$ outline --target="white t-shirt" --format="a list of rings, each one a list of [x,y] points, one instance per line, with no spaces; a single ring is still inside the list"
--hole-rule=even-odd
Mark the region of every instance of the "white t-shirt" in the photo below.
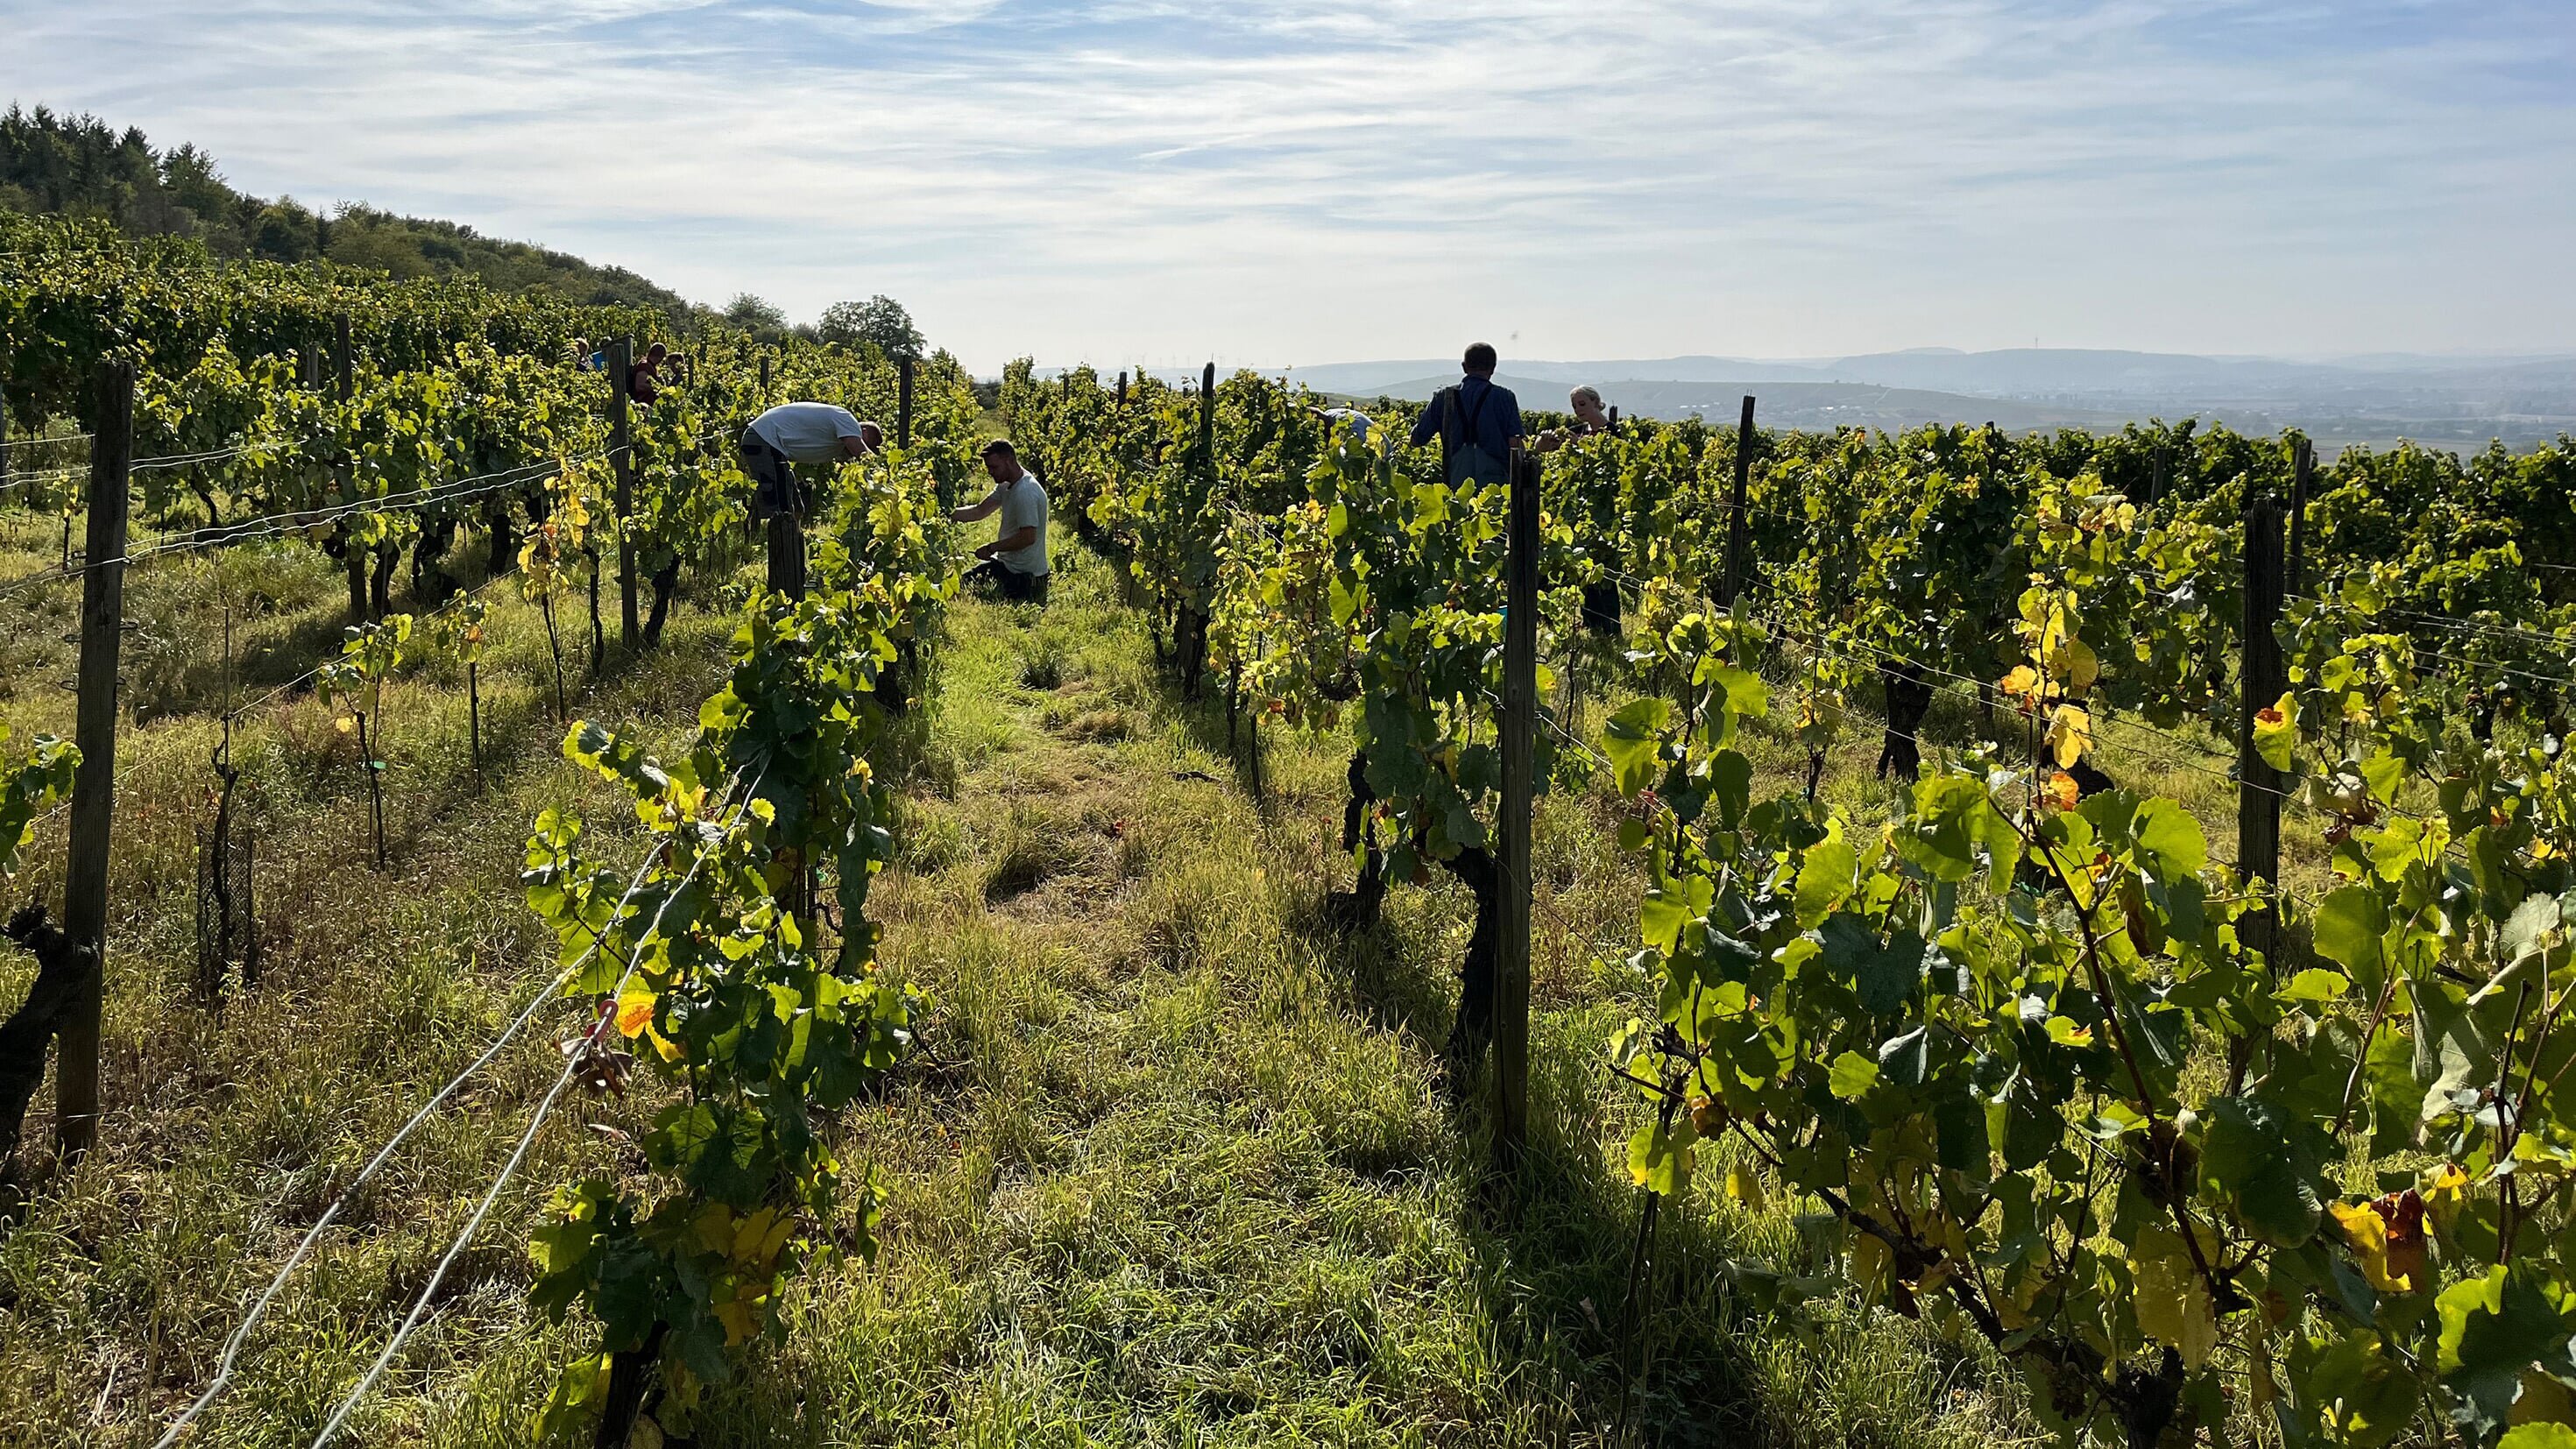
[[[1335,442],[1347,441],[1364,445],[1368,442],[1373,420],[1367,413],[1356,408],[1335,407],[1324,409],[1323,415],[1337,435]],[[1395,440],[1392,431],[1381,427],[1379,431],[1379,444],[1381,451],[1391,451]]]
[[[1025,472],[1016,482],[997,486],[987,501],[999,502],[998,537],[1007,538],[1023,527],[1033,528],[1036,534],[1028,547],[996,553],[993,558],[1020,575],[1045,576],[1049,571],[1046,537],[1049,508],[1047,496],[1035,472]]]
[[[795,462],[817,462],[834,460],[844,456],[839,439],[860,436],[860,422],[845,408],[818,402],[795,402],[773,407],[762,414],[750,425],[771,447]]]

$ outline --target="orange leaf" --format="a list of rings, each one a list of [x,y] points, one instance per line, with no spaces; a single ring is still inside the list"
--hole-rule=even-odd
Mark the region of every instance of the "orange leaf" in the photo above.
[[[627,995],[618,1001],[616,1019],[617,1028],[624,1037],[633,1038],[642,1033],[653,1021],[657,998],[648,993]]]
[[[2071,775],[2063,771],[2053,771],[2044,784],[2041,797],[2045,806],[2060,811],[2069,811],[2076,808],[2080,800],[2080,787]]]

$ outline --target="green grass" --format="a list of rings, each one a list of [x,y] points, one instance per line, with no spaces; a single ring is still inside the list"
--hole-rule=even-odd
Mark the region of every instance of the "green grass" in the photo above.
[[[903,859],[873,894],[888,964],[932,996],[919,1052],[882,1095],[832,1125],[841,1160],[876,1172],[889,1198],[877,1261],[819,1267],[789,1294],[783,1331],[709,1400],[701,1445],[1982,1444],[2025,1437],[2014,1388],[1986,1355],[1889,1316],[1828,1304],[1800,1331],[1742,1311],[1725,1271],[1734,1255],[1807,1261],[1793,1204],[1750,1211],[1722,1199],[1712,1170],[1664,1214],[1634,1332],[1622,1310],[1640,1203],[1621,1162],[1640,1105],[1602,1072],[1605,1038],[1640,1007],[1641,984],[1616,963],[1633,934],[1636,887],[1597,795],[1547,800],[1538,841],[1531,1152],[1517,1213],[1498,1206],[1480,1109],[1451,1106],[1436,1071],[1471,913],[1456,889],[1398,889],[1380,930],[1346,941],[1321,922],[1321,897],[1350,874],[1335,840],[1348,742],[1263,731],[1268,808],[1255,808],[1226,752],[1222,706],[1172,699],[1106,563],[1075,547],[1047,608],[961,602],[923,734],[906,742]],[[354,752],[309,700],[266,712],[235,745],[261,818],[268,975],[218,1014],[191,1003],[193,832],[204,811],[207,688],[182,670],[167,717],[130,732],[120,813],[102,1148],[0,1243],[0,1442],[144,1445],[204,1381],[247,1300],[370,1152],[547,977],[553,944],[516,896],[526,824],[545,805],[587,806],[602,832],[631,834],[631,815],[555,757],[541,633],[523,603],[496,608],[486,695],[498,742],[482,785],[465,762],[460,681],[428,669],[392,689],[394,866],[373,872]],[[195,1443],[304,1444],[416,1295],[558,1068],[556,1021],[472,1087],[355,1203],[252,1342],[239,1383]],[[603,1127],[632,1126],[643,1102],[582,1101],[557,1117],[347,1443],[513,1444],[581,1334],[530,1319],[524,1241],[554,1183],[628,1165]],[[680,738],[723,668],[724,620],[683,610],[664,653],[600,680],[586,712]],[[323,563],[283,555],[269,629],[280,639],[327,633],[340,583]],[[152,597],[172,637],[203,639],[207,595]],[[1826,788],[1857,801],[1878,790],[1862,753],[1837,761]],[[39,839],[23,889],[56,892],[60,841]],[[0,619],[9,646],[39,651],[48,616]],[[15,999],[30,968],[11,951],[0,999]]]

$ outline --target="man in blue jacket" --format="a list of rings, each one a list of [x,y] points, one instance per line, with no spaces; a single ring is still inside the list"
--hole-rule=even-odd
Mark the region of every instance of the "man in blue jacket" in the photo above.
[[[1435,394],[1412,431],[1411,443],[1418,447],[1437,435],[1442,442],[1446,480],[1455,487],[1470,479],[1483,484],[1502,484],[1506,479],[1510,451],[1525,434],[1515,394],[1491,381],[1499,361],[1495,348],[1481,341],[1465,349],[1462,382]]]

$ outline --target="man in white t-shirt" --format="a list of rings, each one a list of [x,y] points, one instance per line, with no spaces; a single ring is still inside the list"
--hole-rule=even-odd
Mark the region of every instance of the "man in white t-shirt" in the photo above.
[[[1309,407],[1311,413],[1328,424],[1332,442],[1336,445],[1345,440],[1365,445],[1369,442],[1372,428],[1376,426],[1380,451],[1392,452],[1394,442],[1392,431],[1376,424],[1368,414],[1356,408],[1338,406],[1334,407]]]
[[[950,517],[958,523],[973,523],[999,513],[997,539],[975,550],[981,562],[963,576],[966,584],[994,586],[1006,600],[1043,602],[1050,573],[1046,541],[1048,499],[1038,478],[1020,465],[1013,444],[997,439],[984,447],[981,456],[996,486],[983,502],[955,510]]]
[[[790,464],[801,462],[823,462],[871,455],[882,447],[882,432],[875,423],[857,419],[847,409],[820,402],[791,402],[766,410],[749,425],[739,441],[744,471],[759,487],[757,510],[763,517],[785,512],[804,513],[811,502],[796,485]]]

